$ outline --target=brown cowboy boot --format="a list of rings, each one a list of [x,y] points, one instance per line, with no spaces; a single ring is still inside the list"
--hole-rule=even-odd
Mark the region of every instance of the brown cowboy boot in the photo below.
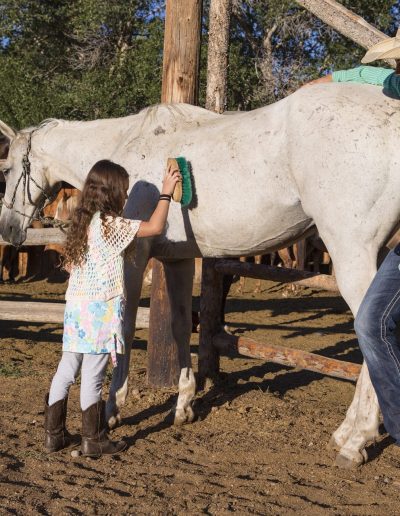
[[[45,450],[50,453],[58,451],[62,449],[79,445],[81,440],[79,435],[72,435],[67,431],[66,426],[67,409],[68,397],[62,400],[60,400],[50,406],[48,404],[48,393],[45,398]]]
[[[82,411],[82,440],[81,449],[82,455],[86,456],[99,457],[104,454],[117,454],[125,450],[127,446],[126,442],[122,441],[111,441],[107,435],[105,417],[105,401],[100,401],[88,407],[85,411]]]

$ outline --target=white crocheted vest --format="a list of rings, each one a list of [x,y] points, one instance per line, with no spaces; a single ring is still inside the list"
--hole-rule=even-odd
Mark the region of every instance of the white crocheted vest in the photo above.
[[[93,300],[106,301],[120,295],[124,295],[124,261],[123,252],[134,239],[140,226],[141,221],[115,217],[107,216],[103,222],[100,217],[100,212],[95,212],[88,228],[88,249],[85,262],[80,266],[72,266],[68,287],[65,296],[66,300]]]

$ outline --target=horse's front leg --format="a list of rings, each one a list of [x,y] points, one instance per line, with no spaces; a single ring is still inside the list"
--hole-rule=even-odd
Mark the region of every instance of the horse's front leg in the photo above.
[[[190,348],[190,339],[192,328],[192,293],[194,269],[194,259],[186,259],[177,261],[168,261],[164,262],[164,266],[167,288],[171,309],[172,331],[175,341],[178,345],[178,355],[180,370],[179,389],[179,393],[175,409],[174,420],[174,425],[181,425],[188,422],[192,422],[194,418],[192,403],[195,393],[196,386],[195,379],[191,363]]]
[[[116,427],[119,423],[121,418],[120,413],[120,409],[125,403],[128,392],[128,379],[131,348],[135,333],[135,329],[136,319],[141,290],[143,275],[148,259],[148,253],[140,252],[134,262],[128,258],[125,264],[125,281],[127,297],[124,318],[124,329],[125,351],[124,355],[118,355],[118,362],[117,366],[114,370],[110,387],[109,396],[106,406],[106,420],[110,428]]]

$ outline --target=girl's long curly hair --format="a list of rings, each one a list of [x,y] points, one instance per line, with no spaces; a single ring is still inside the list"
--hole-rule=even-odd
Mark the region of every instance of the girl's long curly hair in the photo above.
[[[68,230],[67,235],[64,257],[64,266],[67,270],[72,266],[78,266],[85,262],[85,257],[88,246],[87,242],[88,238],[88,228],[94,214],[98,211],[103,222],[107,215],[116,216],[121,214],[125,203],[127,190],[129,183],[129,176],[126,170],[121,166],[108,160],[101,160],[94,164],[89,173],[85,182],[80,198],[78,206],[74,211],[71,218],[71,224]]]

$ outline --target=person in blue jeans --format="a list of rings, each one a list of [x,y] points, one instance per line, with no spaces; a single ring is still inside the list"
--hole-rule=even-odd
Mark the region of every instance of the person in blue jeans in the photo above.
[[[400,344],[396,333],[400,328],[400,244],[389,252],[368,289],[359,309],[355,321],[355,329],[361,350],[368,367],[371,380],[377,395],[385,426],[390,435],[396,440],[396,444],[400,446]],[[308,85],[330,82],[353,82],[383,86],[383,93],[400,100],[400,37],[386,39],[371,48],[362,60],[363,63],[369,63],[377,59],[396,59],[396,72],[390,69],[367,66],[361,66],[354,69],[339,71],[308,83]]]
[[[384,420],[385,428],[400,446],[400,347],[397,332],[400,320],[400,243],[394,250],[390,251],[377,272],[361,304],[355,320],[355,329],[361,350],[368,367],[371,380],[377,395]]]

